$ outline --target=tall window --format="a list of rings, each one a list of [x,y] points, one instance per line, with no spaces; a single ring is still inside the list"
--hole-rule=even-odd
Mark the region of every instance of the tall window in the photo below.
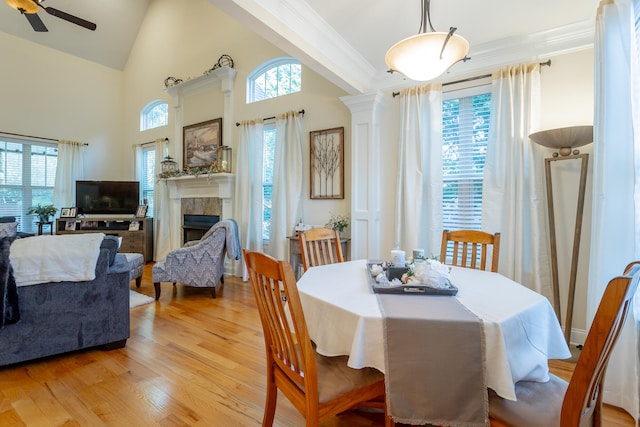
[[[292,93],[300,92],[302,83],[302,72],[300,62],[293,58],[287,57],[283,57],[274,59],[264,63],[247,76],[247,103],[251,103]]]
[[[272,201],[273,174],[275,146],[276,140],[276,128],[274,124],[264,124],[263,155],[263,174],[262,179],[263,185],[262,216],[263,220],[262,237],[264,241],[268,241],[270,234],[270,228]]]
[[[468,229],[481,230],[482,222],[482,186],[490,120],[491,95],[487,86],[452,92],[443,95],[443,215],[443,228],[451,230],[458,229]]]
[[[55,144],[4,138],[0,142],[0,216],[15,216],[19,224],[19,230],[27,232],[36,231],[36,217],[25,213],[31,206],[39,204],[45,205],[53,203],[53,192],[57,163],[57,148]]]
[[[141,110],[140,117],[140,130],[143,131],[154,128],[167,125],[168,123],[168,102],[160,100],[156,100],[149,103]]]
[[[154,199],[155,173],[155,167],[156,153],[155,146],[151,145],[152,146],[146,146],[142,148],[142,167],[141,192],[143,203],[147,204],[148,206],[147,216],[152,217],[154,216]]]

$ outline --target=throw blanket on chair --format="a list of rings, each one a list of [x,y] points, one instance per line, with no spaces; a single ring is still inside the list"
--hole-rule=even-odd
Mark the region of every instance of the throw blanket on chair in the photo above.
[[[71,281],[87,281],[95,279],[95,270],[97,261],[100,254],[100,245],[105,236],[103,233],[87,233],[85,234],[46,235],[26,238],[16,240],[11,247],[10,259],[13,267],[17,286],[25,286],[41,283]]]
[[[240,259],[241,254],[237,222],[233,219],[228,219],[220,222],[220,226],[225,228],[226,232],[226,249],[228,258],[236,260]]]
[[[15,237],[2,237],[0,240],[0,328],[18,322],[20,318],[17,289],[12,267],[10,261],[10,246]]]

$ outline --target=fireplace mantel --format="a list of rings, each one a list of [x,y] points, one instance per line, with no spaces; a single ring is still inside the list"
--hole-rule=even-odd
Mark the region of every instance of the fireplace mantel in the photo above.
[[[215,174],[192,176],[183,176],[171,178],[165,178],[168,190],[170,205],[169,219],[171,238],[171,250],[180,247],[182,242],[182,225],[181,200],[185,198],[197,198],[216,197],[222,199],[222,212],[221,219],[233,218],[233,199],[235,192],[235,174],[225,173],[215,173]]]

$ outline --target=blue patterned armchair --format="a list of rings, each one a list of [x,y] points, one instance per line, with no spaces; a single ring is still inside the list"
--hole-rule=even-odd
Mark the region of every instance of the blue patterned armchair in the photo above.
[[[211,287],[212,298],[216,298],[216,286],[219,280],[223,285],[224,261],[225,254],[231,259],[240,260],[240,248],[236,220],[228,219],[219,222],[212,226],[200,240],[186,243],[184,247],[171,251],[165,259],[159,261],[153,266],[152,273],[156,300],[160,298],[161,291],[160,282],[182,283],[189,286],[198,287]]]

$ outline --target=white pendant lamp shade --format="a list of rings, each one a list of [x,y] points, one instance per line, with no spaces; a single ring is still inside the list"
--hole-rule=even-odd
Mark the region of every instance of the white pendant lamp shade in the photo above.
[[[448,32],[425,32],[406,38],[393,45],[387,52],[384,60],[391,70],[399,72],[411,80],[420,81],[425,81],[433,79],[443,74],[453,65],[466,57],[469,50],[469,42],[464,38],[453,33],[447,42]]]

